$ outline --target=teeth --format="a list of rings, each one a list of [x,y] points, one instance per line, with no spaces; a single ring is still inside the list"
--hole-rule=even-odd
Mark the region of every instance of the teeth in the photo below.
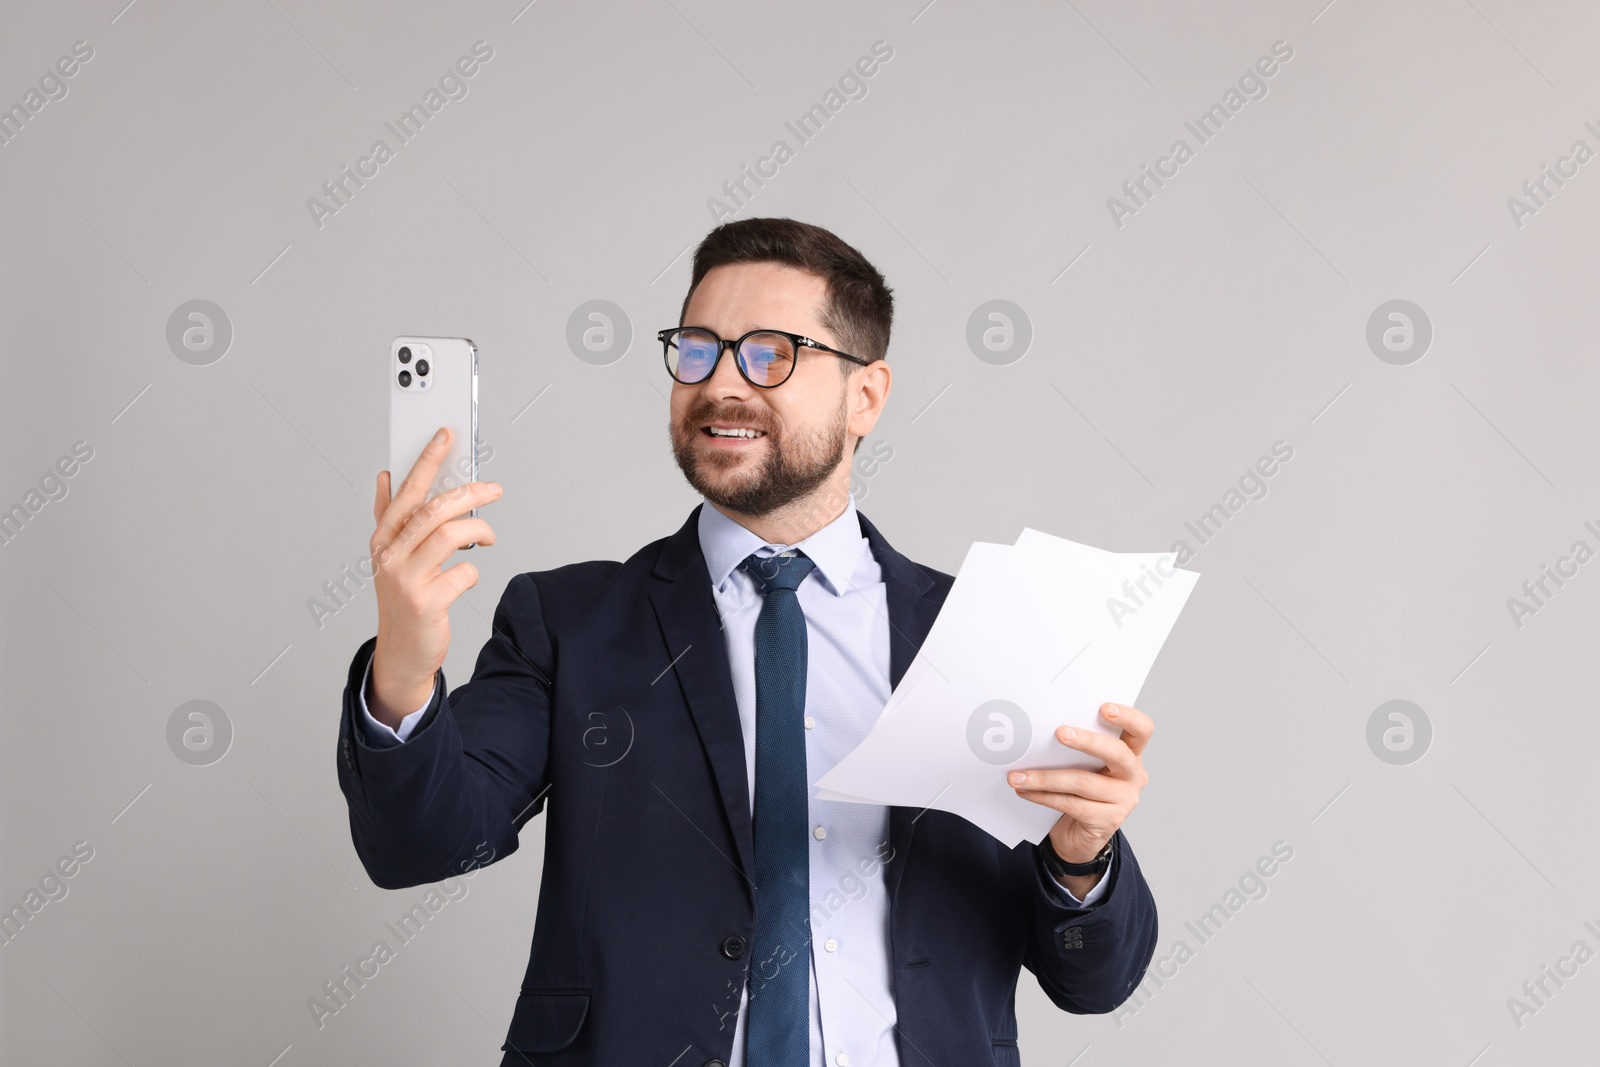
[[[748,438],[752,439],[763,435],[760,431],[746,428],[730,429],[725,429],[714,427],[708,427],[709,432],[712,436],[734,438]]]

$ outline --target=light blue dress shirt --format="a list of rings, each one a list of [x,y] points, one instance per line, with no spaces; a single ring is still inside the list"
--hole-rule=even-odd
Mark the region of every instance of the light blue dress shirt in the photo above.
[[[746,558],[799,548],[816,564],[796,593],[807,622],[808,656],[805,722],[809,800],[811,925],[810,1044],[812,1067],[898,1067],[885,866],[900,859],[889,852],[888,807],[815,799],[816,781],[865,739],[891,695],[888,609],[881,569],[859,527],[853,494],[843,514],[795,546],[769,544],[707,503],[700,510],[698,534],[723,627],[734,690],[745,741],[747,780],[752,804],[755,790],[755,626],[763,598],[752,578],[738,566]],[[404,717],[397,732],[373,719],[365,704],[365,674],[360,698],[365,735],[374,745],[399,744],[410,734],[428,704]],[[748,990],[742,990],[735,1017],[730,993],[724,1024],[735,1027],[730,1067],[743,1067]],[[1052,879],[1045,879],[1067,904],[1084,907],[1098,900],[1111,880],[1109,870],[1082,901]]]

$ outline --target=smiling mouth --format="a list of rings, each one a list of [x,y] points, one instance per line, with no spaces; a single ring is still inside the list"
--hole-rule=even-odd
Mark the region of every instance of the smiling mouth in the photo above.
[[[752,428],[742,427],[709,425],[701,427],[701,434],[712,439],[722,441],[752,441],[766,437],[766,432]]]

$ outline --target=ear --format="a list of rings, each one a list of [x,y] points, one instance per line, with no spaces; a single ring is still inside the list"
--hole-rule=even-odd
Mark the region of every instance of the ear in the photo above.
[[[893,373],[886,361],[881,359],[852,372],[847,389],[848,433],[858,438],[864,438],[871,432],[881,414],[890,392]]]

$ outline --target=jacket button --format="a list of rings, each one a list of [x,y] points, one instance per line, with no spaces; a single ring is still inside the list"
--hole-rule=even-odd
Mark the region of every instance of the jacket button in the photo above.
[[[747,944],[744,938],[737,936],[731,936],[722,941],[721,948],[722,954],[729,959],[740,959],[746,951]]]
[[[725,1062],[714,1058],[705,1062],[704,1067],[726,1067]]]

